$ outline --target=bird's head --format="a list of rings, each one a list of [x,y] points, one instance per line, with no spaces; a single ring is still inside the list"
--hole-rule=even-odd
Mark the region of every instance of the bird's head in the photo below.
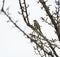
[[[32,21],[36,22],[38,21],[34,20]]]

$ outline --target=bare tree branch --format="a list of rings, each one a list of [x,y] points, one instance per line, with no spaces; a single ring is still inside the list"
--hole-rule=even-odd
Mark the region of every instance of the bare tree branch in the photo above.
[[[3,3],[1,11],[5,14],[3,15],[6,15],[10,21],[14,24],[16,28],[20,30],[23,34],[27,36],[27,38],[31,40],[31,44],[33,41],[36,45],[35,51],[36,50],[37,50],[40,56],[41,54],[41,57],[45,57],[44,56],[46,57],[48,54],[48,57],[51,56],[52,57],[56,57],[54,56],[59,57],[59,56],[56,52],[55,48],[56,48],[60,49],[60,46],[56,45],[58,44],[53,44],[57,41],[52,39],[53,40],[49,40],[45,35],[44,37],[44,34],[37,30],[36,29],[30,22],[29,20],[29,16],[27,10],[28,6],[27,8],[26,0],[23,0],[23,4],[21,1],[22,0],[19,0],[19,4],[21,12],[21,14],[23,18],[23,19],[27,26],[33,30],[33,34],[32,32],[29,34],[28,34],[19,27],[12,19],[6,12],[4,9],[5,0],[3,0]],[[42,0],[39,0],[39,1],[43,6],[44,7],[46,12],[51,20],[52,24],[53,24],[55,29],[56,29],[57,35],[60,41],[60,34],[58,33],[58,29],[57,24],[54,19],[53,16],[54,18],[53,14],[52,16],[46,4],[46,1]],[[47,21],[43,19],[44,21],[50,25],[51,25],[51,24],[47,22]],[[43,54],[39,53],[42,51],[43,51]],[[58,19],[58,14],[57,17]],[[60,28],[60,27],[59,26],[59,28]]]
[[[54,53],[56,57],[58,57],[58,56],[55,51],[48,39],[46,38],[46,36],[43,35],[44,35],[37,31],[37,30],[35,30],[35,28],[30,23],[26,23],[31,29],[34,30],[37,34],[39,34],[41,37],[43,37],[43,39],[46,41]],[[50,18],[53,18],[52,16],[47,8],[47,6],[45,5],[45,2],[40,1],[42,4],[44,4],[45,9],[46,8],[46,10]],[[26,18],[24,18],[23,14],[24,14],[24,11],[22,10],[22,8],[21,8],[22,13],[23,13],[22,15],[24,20],[25,19],[26,20]],[[19,4],[20,4],[20,8],[23,5],[21,4],[21,0],[19,0],[20,3]],[[52,20],[52,21],[54,25],[56,24],[55,21]],[[25,0],[24,0],[25,1]],[[25,5],[25,4],[24,4]],[[25,7],[26,7],[26,6]],[[26,15],[27,15],[27,14]]]
[[[43,7],[48,15],[52,23],[53,24],[57,34],[59,41],[60,39],[60,33],[59,35],[57,25],[53,17],[53,15],[51,15],[51,14],[48,7],[47,6],[45,1],[43,0],[39,0],[39,1],[43,6]]]

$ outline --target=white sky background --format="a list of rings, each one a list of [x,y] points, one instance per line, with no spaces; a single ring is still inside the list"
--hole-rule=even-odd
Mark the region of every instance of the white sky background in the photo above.
[[[40,56],[35,54],[33,48],[32,44],[30,43],[29,39],[28,39],[25,37],[24,37],[23,33],[19,31],[19,30],[14,27],[14,26],[10,21],[9,23],[5,22],[9,19],[2,13],[0,15],[0,57],[40,57]],[[19,22],[17,23],[21,28],[27,32],[29,31],[30,33],[30,30],[27,30],[30,28],[26,28],[26,26],[20,15],[18,14],[19,8],[18,0],[6,0],[5,7],[5,11],[7,7],[11,8],[9,9],[10,15],[14,21],[17,20],[19,20]],[[27,0],[28,4],[30,4],[30,7],[28,8],[28,12],[30,12],[30,17],[29,15],[30,19],[31,23],[32,23],[33,19],[38,18],[39,20],[40,16],[41,15],[45,15],[41,12],[38,11],[40,11],[40,7],[37,3],[37,0]],[[54,34],[54,32],[52,31],[52,36],[50,32],[50,35],[49,33],[50,36],[48,36],[47,33],[48,32],[52,30],[51,29],[52,29],[53,30],[51,27],[48,26],[47,28],[46,28],[47,24],[44,25],[44,26],[46,29],[43,29],[43,27],[42,28],[44,32],[49,38],[51,36],[51,38]],[[0,0],[0,10],[2,5],[2,0]],[[52,3],[51,1],[51,0],[49,1],[53,4],[53,2]],[[50,30],[48,30],[48,28],[50,28],[50,29]],[[42,25],[44,24],[43,22]],[[53,0],[52,0],[52,1],[55,1]],[[48,31],[46,32],[44,31]]]

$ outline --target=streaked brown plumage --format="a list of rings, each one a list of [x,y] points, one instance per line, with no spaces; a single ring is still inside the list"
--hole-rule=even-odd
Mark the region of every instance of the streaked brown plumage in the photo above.
[[[34,25],[35,29],[40,31],[41,32],[40,26],[38,22],[36,21],[38,20],[32,20],[34,21]]]

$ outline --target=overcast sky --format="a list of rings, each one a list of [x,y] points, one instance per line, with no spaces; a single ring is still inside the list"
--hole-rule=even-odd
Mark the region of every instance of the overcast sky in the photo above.
[[[23,33],[19,31],[19,30],[15,28],[13,24],[10,22],[11,23],[7,23],[8,18],[2,13],[0,15],[0,57],[40,57],[40,56],[35,54],[34,51],[33,46],[30,42],[30,40],[25,37],[24,37]],[[13,20],[15,20],[19,19],[20,23],[19,21],[20,24],[19,24],[21,28],[24,28],[22,29],[26,30],[28,29],[24,26],[26,25],[22,25],[25,24],[21,17],[22,16],[19,16],[17,12],[19,11],[19,7],[18,0],[6,0],[5,7],[5,11],[8,6],[10,8],[9,12],[11,12],[10,15],[11,16]],[[30,7],[28,8],[28,12],[31,12],[29,18],[30,16],[30,19],[31,23],[33,19],[38,18],[39,20],[40,16],[40,12],[42,16],[43,15],[45,15],[41,12],[38,11],[40,11],[40,7],[37,3],[37,0],[29,0],[31,1],[27,0],[28,4],[30,4]],[[0,10],[2,5],[2,0],[0,0]],[[52,33],[48,34],[51,35],[51,34]],[[51,27],[50,28],[51,30]]]

